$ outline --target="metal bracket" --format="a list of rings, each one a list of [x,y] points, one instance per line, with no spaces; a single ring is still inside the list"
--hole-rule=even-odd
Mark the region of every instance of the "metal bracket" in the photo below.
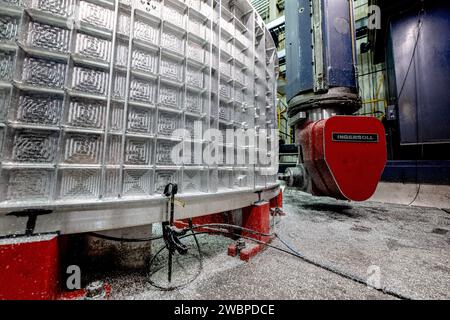
[[[289,126],[293,127],[294,126],[299,123],[302,122],[306,121],[308,118],[307,113],[305,112],[300,112],[289,118]]]
[[[26,210],[8,213],[7,216],[26,217],[28,217],[27,224],[26,222],[25,236],[32,236],[34,233],[35,228],[37,219],[38,216],[50,214],[54,211],[49,210],[37,209],[26,209]]]
[[[328,88],[326,81],[326,73],[324,59],[323,41],[322,18],[322,0],[316,0],[311,3],[312,9],[312,25],[313,49],[313,54],[314,88],[314,92],[318,93],[326,91]]]
[[[258,196],[258,200],[254,203],[257,204],[262,202],[262,196],[261,198],[262,191],[261,189],[261,191],[257,191],[255,192]]]
[[[172,279],[173,255],[176,251],[177,252],[182,255],[187,254],[189,248],[180,241],[179,237],[186,234],[186,230],[179,230],[173,225],[174,221],[175,196],[178,192],[178,188],[177,184],[169,183],[164,189],[163,195],[169,198],[168,209],[169,221],[162,224],[163,238],[166,246],[169,252],[168,265],[168,282],[170,283]]]

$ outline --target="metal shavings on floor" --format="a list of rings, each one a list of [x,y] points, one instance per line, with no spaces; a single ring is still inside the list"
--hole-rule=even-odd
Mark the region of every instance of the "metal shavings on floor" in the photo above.
[[[287,214],[276,226],[276,232],[304,255],[361,278],[413,299],[450,299],[450,216],[440,209],[411,207],[367,202],[359,204],[313,197],[295,190],[286,189],[284,195],[284,210]],[[202,252],[202,266],[200,262],[193,237],[185,239],[191,248],[190,255],[175,260],[174,283],[189,282],[184,288],[172,291],[161,291],[149,285],[145,272],[127,272],[107,274],[101,280],[108,281],[112,286],[112,299],[302,299],[396,299],[391,296],[352,281],[281,252],[267,248],[247,263],[226,255],[226,248],[233,240],[218,236],[199,235]],[[161,268],[151,277],[163,285],[166,280],[165,256],[161,255],[157,264]],[[154,252],[163,245],[159,240],[153,244]],[[283,247],[279,240],[273,239],[272,245]],[[194,277],[199,267],[203,268],[199,276]]]

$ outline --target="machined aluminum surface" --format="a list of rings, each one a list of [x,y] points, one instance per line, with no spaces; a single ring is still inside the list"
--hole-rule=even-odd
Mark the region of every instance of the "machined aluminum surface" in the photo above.
[[[63,234],[74,234],[92,231],[100,231],[147,225],[167,220],[167,200],[155,195],[146,199],[90,204],[84,205],[79,203],[55,209],[52,214],[39,216],[36,223],[35,233],[56,232]],[[254,190],[246,189],[231,190],[218,193],[214,193],[190,195],[183,195],[178,198],[185,203],[184,207],[175,207],[175,219],[182,219],[235,210],[249,206],[259,200],[259,196]],[[28,219],[11,216],[0,216],[0,236],[8,235],[23,234]],[[261,193],[261,200],[269,200],[277,196],[280,190],[277,184],[269,188],[257,188]]]
[[[119,204],[136,204],[146,208],[161,197],[162,188],[169,182],[178,182],[181,196],[207,196],[233,193],[237,197],[276,186],[276,174],[266,175],[264,166],[247,163],[243,165],[174,164],[170,156],[172,148],[181,142],[199,144],[203,150],[212,142],[204,137],[174,137],[172,133],[178,129],[194,130],[194,123],[200,123],[202,132],[212,129],[274,129],[276,125],[276,80],[278,63],[274,43],[262,20],[247,1],[179,0],[0,0],[0,214],[22,209],[45,208],[67,211],[76,208],[110,208]]]

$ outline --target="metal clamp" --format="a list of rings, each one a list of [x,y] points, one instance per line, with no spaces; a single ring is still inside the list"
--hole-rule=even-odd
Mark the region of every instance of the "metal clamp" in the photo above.
[[[173,225],[174,221],[175,196],[178,192],[178,188],[177,184],[169,183],[164,189],[163,195],[169,198],[168,205],[168,211],[169,221],[167,221],[162,224],[163,234],[163,238],[166,246],[169,252],[168,263],[168,282],[171,282],[172,278],[173,255],[176,251],[181,255],[185,255],[188,251],[188,247],[180,241],[179,237],[186,234],[186,230],[181,230],[177,228]]]
[[[27,224],[26,222],[25,236],[30,236],[34,235],[35,226],[36,226],[37,217],[43,215],[51,214],[52,212],[51,210],[35,209],[26,209],[26,210],[8,213],[7,215],[9,216],[24,217],[28,217]]]

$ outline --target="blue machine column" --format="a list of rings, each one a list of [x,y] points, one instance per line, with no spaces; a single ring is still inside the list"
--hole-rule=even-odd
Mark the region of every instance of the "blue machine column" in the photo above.
[[[286,27],[289,31],[287,35],[287,99],[289,103],[289,115],[293,124],[306,118],[312,121],[325,119],[333,115],[346,114],[352,114],[362,106],[358,93],[355,72],[355,37],[353,17],[352,1],[346,0],[293,0],[286,2]]]

